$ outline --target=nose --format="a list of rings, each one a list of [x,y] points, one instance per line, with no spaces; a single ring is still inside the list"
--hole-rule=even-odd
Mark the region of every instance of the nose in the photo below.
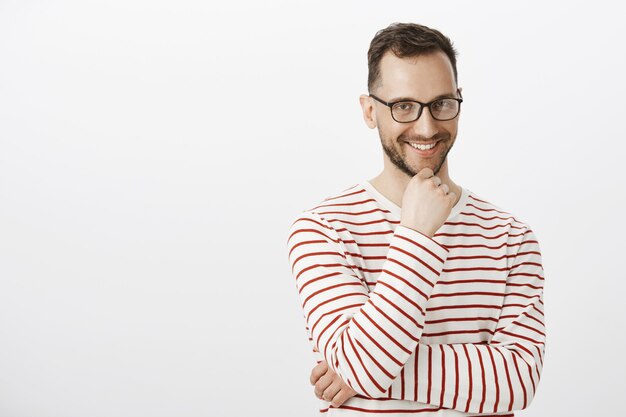
[[[438,129],[437,122],[432,116],[428,107],[424,107],[420,116],[413,124],[413,131],[415,135],[420,136],[426,138],[430,138],[438,133]]]

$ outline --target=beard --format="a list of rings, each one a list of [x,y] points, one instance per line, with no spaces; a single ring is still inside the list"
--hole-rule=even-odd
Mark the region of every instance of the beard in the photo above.
[[[451,149],[454,142],[449,133],[439,133],[429,139],[439,140],[438,147],[444,147],[444,150],[439,149],[437,154],[432,157],[434,158],[429,158],[430,162],[414,169],[409,164],[407,160],[406,150],[404,149],[405,143],[404,141],[425,141],[425,139],[420,137],[414,137],[407,135],[401,135],[395,140],[386,140],[379,129],[379,135],[381,140],[381,144],[385,153],[393,164],[401,171],[410,177],[415,176],[422,168],[430,167],[433,171],[434,175],[437,175],[446,159],[448,153]]]

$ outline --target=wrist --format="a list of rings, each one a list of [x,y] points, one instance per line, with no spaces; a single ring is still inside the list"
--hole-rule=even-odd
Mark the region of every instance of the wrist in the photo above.
[[[430,238],[434,237],[434,231],[431,230],[423,226],[411,224],[407,222],[403,222],[401,221],[400,225],[409,228],[422,234]]]

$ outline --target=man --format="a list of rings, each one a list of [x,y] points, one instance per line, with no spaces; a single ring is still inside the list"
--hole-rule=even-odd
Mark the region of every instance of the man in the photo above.
[[[320,411],[332,415],[372,415],[372,411],[394,416],[417,415],[457,416],[472,413],[513,416],[513,411],[527,407],[536,392],[543,364],[545,337],[543,309],[543,271],[539,244],[529,225],[456,183],[449,177],[447,156],[456,139],[462,98],[457,82],[456,53],[449,39],[434,29],[415,24],[393,24],[375,35],[368,52],[368,94],[360,97],[364,120],[370,128],[377,128],[384,152],[384,169],[378,176],[350,187],[298,215],[289,230],[288,245],[289,257],[313,350],[320,357],[310,376],[315,394],[325,402]]]

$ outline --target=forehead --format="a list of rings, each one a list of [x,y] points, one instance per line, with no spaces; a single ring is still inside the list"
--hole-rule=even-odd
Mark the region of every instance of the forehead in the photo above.
[[[427,101],[434,97],[444,94],[453,94],[456,90],[453,69],[448,57],[442,51],[437,51],[420,55],[416,57],[399,58],[389,50],[383,56],[380,63],[380,77],[382,82],[378,90],[388,100],[397,97],[410,97],[422,101]]]

